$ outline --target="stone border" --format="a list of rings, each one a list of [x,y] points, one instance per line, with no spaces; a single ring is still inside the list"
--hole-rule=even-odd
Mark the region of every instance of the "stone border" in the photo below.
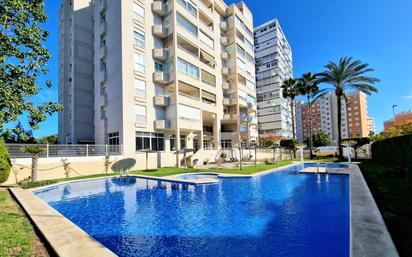
[[[328,168],[327,174],[345,174],[350,175],[350,257],[366,257],[364,256],[379,257],[383,256],[390,257],[399,257],[396,249],[379,210],[358,166],[350,163],[348,168]],[[107,257],[116,255],[102,245],[74,224],[31,192],[68,183],[91,180],[104,179],[118,176],[118,175],[104,177],[67,181],[41,187],[25,190],[18,188],[11,188],[10,190],[19,203],[23,208],[56,253],[60,256],[69,257],[92,256]],[[180,180],[175,177],[187,174],[200,174],[204,172],[196,173],[185,173],[162,177],[158,177],[130,174],[130,176],[146,179],[158,180],[175,183],[198,184],[213,183],[215,179],[199,180]],[[299,162],[252,174],[236,174],[212,172],[205,172],[203,173],[214,174],[221,178],[250,178],[278,171],[299,164]]]
[[[31,191],[18,188],[10,188],[10,191],[17,200],[28,216],[38,229],[47,242],[56,254],[61,257],[81,257],[88,256],[111,257],[117,256],[107,248],[93,238],[46,203],[34,195]]]

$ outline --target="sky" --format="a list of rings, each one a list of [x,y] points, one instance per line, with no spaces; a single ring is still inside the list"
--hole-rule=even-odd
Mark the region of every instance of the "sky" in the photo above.
[[[412,110],[412,23],[410,19],[410,13],[412,9],[412,0],[406,0],[295,0],[280,1],[262,0],[243,0],[254,15],[254,25],[257,26],[274,18],[278,19],[291,46],[293,54],[294,76],[298,77],[307,72],[317,73],[323,70],[323,66],[330,61],[338,61],[340,57],[350,56],[370,64],[375,70],[371,75],[382,80],[376,86],[379,92],[368,97],[369,115],[375,119],[377,131],[382,130],[384,120],[392,118],[392,105],[396,104],[396,112]],[[44,90],[32,100],[39,103],[46,100],[57,100],[58,66],[58,16],[59,0],[45,0],[46,10],[50,19],[42,26],[51,33],[45,44],[53,55],[47,67],[51,70],[47,76],[53,83],[53,88]],[[36,137],[57,133],[57,113],[40,124],[40,129],[33,132]],[[228,4],[239,1],[225,0]],[[43,76],[40,83],[47,79]]]

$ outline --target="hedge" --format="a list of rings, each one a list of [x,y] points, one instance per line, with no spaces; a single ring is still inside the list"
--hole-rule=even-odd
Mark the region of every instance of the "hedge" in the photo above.
[[[407,179],[412,188],[412,134],[402,136],[386,139],[379,141],[373,143],[371,148],[372,154],[372,159],[383,164],[393,167],[401,167],[407,169]]]
[[[0,139],[0,184],[5,182],[8,178],[10,173],[11,165],[11,163],[8,151],[2,139]]]

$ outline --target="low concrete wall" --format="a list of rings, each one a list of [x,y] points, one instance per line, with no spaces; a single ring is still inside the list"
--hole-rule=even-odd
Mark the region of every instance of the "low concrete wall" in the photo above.
[[[40,158],[38,161],[38,180],[43,180],[63,178],[65,177],[65,172],[62,163],[62,159],[66,159],[70,166],[73,170],[69,173],[69,177],[83,176],[86,175],[100,174],[104,173],[104,156],[93,157],[72,157],[62,158],[58,157],[54,158]],[[135,153],[137,154],[126,156],[113,156],[109,159],[112,161],[110,172],[118,171],[126,166],[131,170],[142,170],[146,168],[146,153]],[[18,159],[13,159],[13,164],[12,171],[8,179],[4,184],[7,185],[11,185],[16,183],[16,175],[17,177],[17,182],[27,178],[31,175],[31,158],[20,158]],[[176,155],[172,153],[148,153],[148,168],[152,169],[160,167],[166,167],[175,166],[176,162]],[[179,155],[180,159],[183,159],[183,155]]]

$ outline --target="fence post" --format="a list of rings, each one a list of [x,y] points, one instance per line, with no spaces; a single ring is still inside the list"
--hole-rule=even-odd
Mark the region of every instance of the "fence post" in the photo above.
[[[46,157],[49,158],[49,145],[47,142],[46,147]]]
[[[89,148],[87,143],[86,146],[86,155],[88,158],[89,153],[88,155]]]
[[[105,154],[107,157],[108,151],[108,145],[106,143],[105,148]]]

